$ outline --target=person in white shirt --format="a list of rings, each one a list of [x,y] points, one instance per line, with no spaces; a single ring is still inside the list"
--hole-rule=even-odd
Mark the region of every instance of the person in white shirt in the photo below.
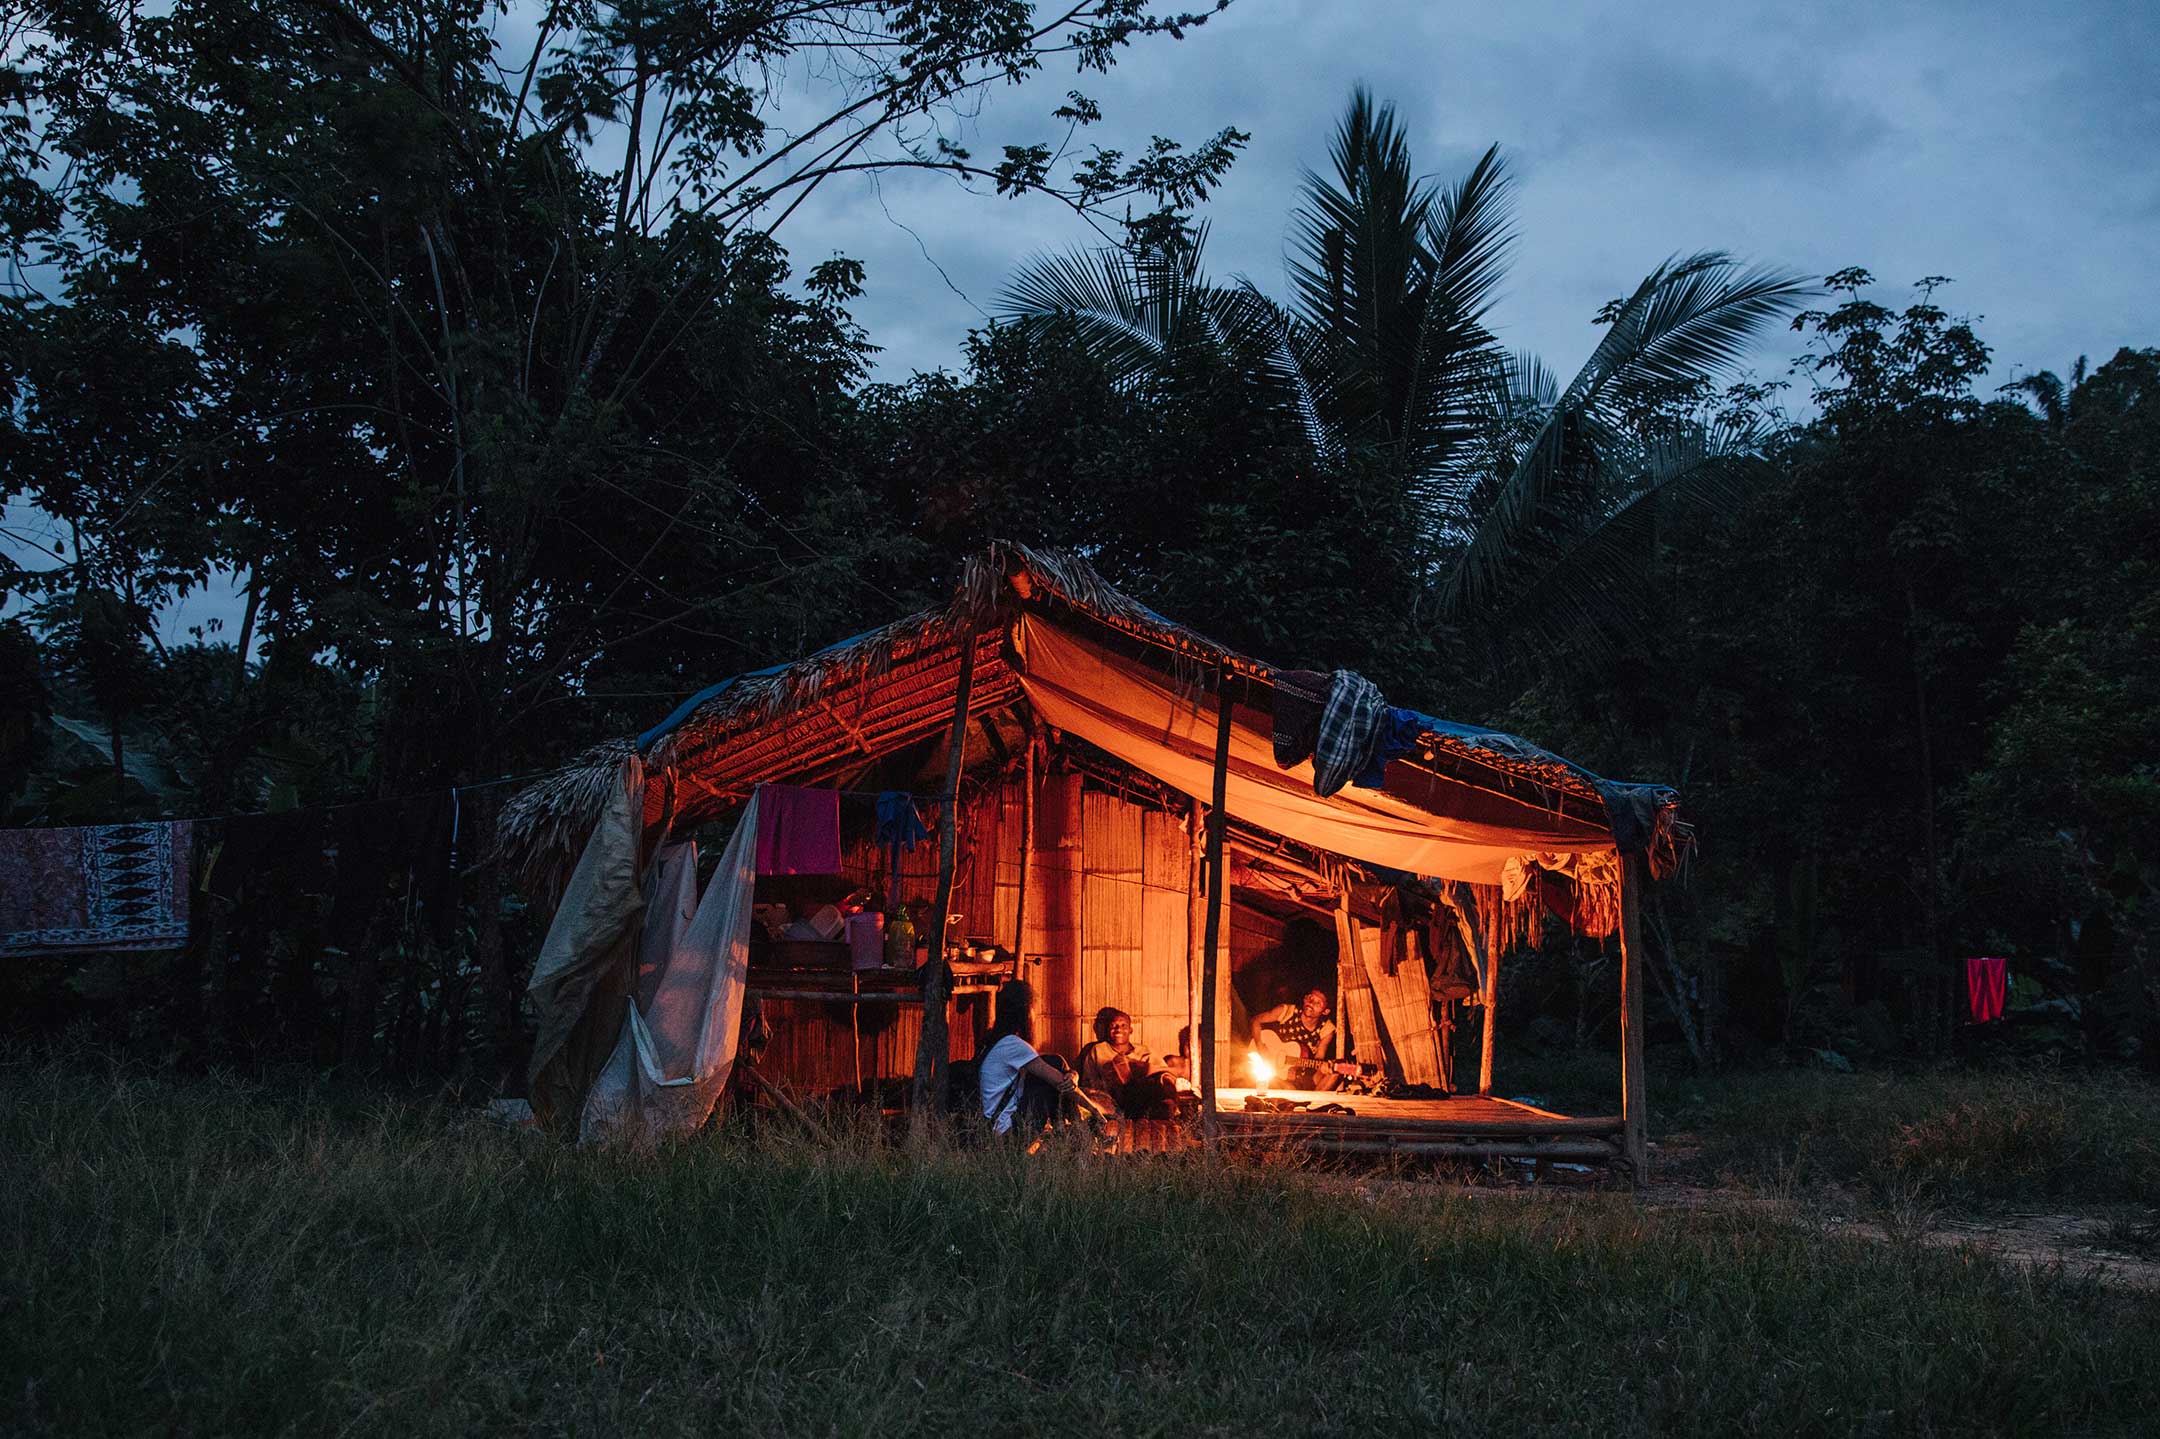
[[[1077,1079],[1056,1055],[1042,1056],[1032,1045],[1032,989],[1026,982],[1014,981],[1003,985],[997,992],[991,1042],[980,1063],[978,1079],[982,1112],[998,1136],[1018,1132],[1031,1137],[1046,1125],[1078,1112],[1099,1120],[1103,1113],[1081,1090]]]

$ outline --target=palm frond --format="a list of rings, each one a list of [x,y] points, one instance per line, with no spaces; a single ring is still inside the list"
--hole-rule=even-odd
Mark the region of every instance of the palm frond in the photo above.
[[[1683,384],[1724,373],[1744,357],[1747,346],[1766,324],[1783,316],[1818,291],[1811,281],[1795,273],[1764,267],[1744,267],[1726,253],[1712,251],[1668,260],[1651,273],[1617,312],[1604,339],[1572,386],[1568,398],[1587,403],[1612,388],[1642,389],[1654,384]]]
[[[1443,609],[1457,617],[1494,602],[1515,587],[1510,572],[1535,561],[1537,531],[1585,495],[1625,495],[1626,474],[1602,467],[1622,456],[1642,454],[1643,437],[1630,431],[1629,407],[1711,383],[1744,356],[1746,343],[1769,321],[1789,311],[1814,291],[1798,276],[1762,267],[1746,268],[1722,252],[1703,252],[1659,265],[1613,313],[1609,330],[1577,376],[1561,394],[1476,518],[1474,534],[1443,584]]]
[[[1315,344],[1293,316],[1259,290],[1247,277],[1239,276],[1234,291],[1222,293],[1215,305],[1228,351],[1242,358],[1277,405],[1289,410],[1315,456],[1327,464],[1340,460],[1344,450],[1342,439],[1326,420],[1333,381],[1324,363],[1314,363]]]
[[[1122,385],[1138,384],[1150,378],[1179,346],[1204,339],[1206,317],[1199,302],[1209,289],[1200,266],[1207,228],[1203,224],[1190,244],[1139,252],[1103,247],[1040,255],[1023,264],[1000,294],[1000,309],[1007,320],[1023,324],[1057,321],[1067,324],[1090,355]]]
[[[1481,323],[1500,284],[1516,237],[1513,222],[1514,176],[1495,144],[1452,186],[1441,192],[1430,210],[1422,237],[1431,274],[1427,302],[1467,324]]]
[[[1406,471],[1421,477],[1419,488],[1456,495],[1464,468],[1457,460],[1480,433],[1489,404],[1494,375],[1504,362],[1498,344],[1482,322],[1505,273],[1506,258],[1514,239],[1510,209],[1513,181],[1495,145],[1454,185],[1438,195],[1424,226],[1419,274],[1403,303],[1416,317],[1416,336],[1401,364],[1394,431]]]
[[[1540,356],[1523,350],[1510,357],[1505,370],[1502,400],[1509,418],[1519,418],[1533,414],[1541,415],[1558,404],[1563,392],[1558,378]]]
[[[1545,653],[1587,650],[1598,653],[1641,637],[1647,616],[1640,600],[1648,556],[1654,555],[1662,528],[1686,512],[1713,512],[1736,504],[1770,468],[1760,452],[1760,437],[1750,428],[1710,424],[1680,427],[1644,443],[1606,506],[1545,525],[1531,554],[1513,570],[1511,591],[1501,600],[1508,633]]]

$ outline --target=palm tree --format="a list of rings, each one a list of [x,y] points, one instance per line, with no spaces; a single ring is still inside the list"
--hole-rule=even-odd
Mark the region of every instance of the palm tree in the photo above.
[[[1598,317],[1609,329],[1581,373],[1562,388],[1533,357],[1508,357],[1484,323],[1512,246],[1512,176],[1495,146],[1449,187],[1416,177],[1395,111],[1356,90],[1331,143],[1332,175],[1307,172],[1291,226],[1290,302],[1276,303],[1245,278],[1219,286],[1201,268],[1206,231],[1165,250],[1080,250],[1030,261],[1006,287],[1005,310],[1018,323],[1059,323],[1123,384],[1168,385],[1195,349],[1228,358],[1251,377],[1261,404],[1292,415],[1322,464],[1355,456],[1393,478],[1419,516],[1433,561],[1428,586],[1447,617],[1505,620],[1510,628],[1552,640],[1600,635],[1627,621],[1628,558],[1657,505],[1682,493],[1727,493],[1759,459],[1758,438],[1747,424],[1695,417],[1688,406],[1738,363],[1755,332],[1812,292],[1799,278],[1708,252],[1666,262]]]

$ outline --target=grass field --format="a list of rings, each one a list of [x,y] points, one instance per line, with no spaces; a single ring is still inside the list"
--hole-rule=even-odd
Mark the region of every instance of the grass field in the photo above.
[[[2148,1206],[2160,1204],[2160,1085],[2121,1070],[1980,1069],[1972,1068],[1847,1073],[1799,1068],[1699,1076],[1654,1071],[1650,1087],[1653,1133],[1665,1155],[1653,1154],[1653,1174],[1766,1189],[1830,1185],[1923,1192],[1952,1209],[1981,1212],[2008,1206]],[[1499,1072],[1501,1092],[1529,1095],[1573,1113],[1618,1112],[1616,1065],[1608,1058],[1541,1060],[1516,1057]]]
[[[1619,1192],[1537,1199],[1203,1163],[946,1149],[919,1159],[861,1138],[833,1148],[715,1136],[642,1160],[576,1154],[447,1110],[18,1057],[0,1067],[0,1430],[14,1433],[569,1433],[1274,1435],[1682,1430],[1705,1433],[2139,1433],[2160,1409],[2160,1298],[1924,1246],[1833,1238],[1764,1212],[1645,1210]]]

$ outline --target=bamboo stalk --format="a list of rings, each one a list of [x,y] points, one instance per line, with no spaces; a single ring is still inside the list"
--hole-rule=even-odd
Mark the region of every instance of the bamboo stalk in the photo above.
[[[746,998],[780,1001],[811,1001],[841,1006],[883,1004],[920,1004],[924,998],[919,990],[870,991],[854,994],[848,992],[803,988],[798,989],[757,987],[746,991]],[[995,993],[993,986],[976,984],[958,986],[947,995]]]
[[[1212,802],[1207,831],[1207,897],[1200,1046],[1203,1139],[1212,1140],[1217,1132],[1216,1056],[1217,1002],[1216,988],[1224,904],[1223,859],[1228,756],[1233,710],[1233,699],[1227,670],[1217,669],[1218,712],[1212,786]]]
[[[1452,1137],[1589,1135],[1619,1138],[1624,1130],[1624,1119],[1614,1116],[1544,1118],[1535,1116],[1501,1119],[1466,1119],[1458,1121],[1381,1116],[1230,1111],[1221,1116],[1225,1132],[1252,1130],[1305,1133],[1342,1133],[1356,1136],[1382,1133]]]
[[[1026,949],[1029,869],[1035,842],[1035,803],[1037,738],[1031,734],[1026,744],[1023,763],[1022,830],[1019,852],[1014,941],[1016,973],[1025,979],[1024,956]]]
[[[1204,887],[1205,883],[1205,848],[1203,836],[1203,806],[1198,797],[1190,799],[1188,835],[1188,926],[1186,962],[1186,1051],[1189,1064],[1188,1079],[1198,1088],[1199,1029],[1198,1025],[1200,956],[1205,943]]]
[[[1380,1139],[1297,1139],[1293,1140],[1297,1148],[1312,1152],[1338,1154],[1385,1154],[1421,1157],[1510,1158],[1540,1158],[1609,1163],[1621,1157],[1618,1147],[1595,1140],[1523,1141],[1392,1140]],[[1225,1135],[1225,1142],[1249,1143],[1271,1137],[1252,1134]]]
[[[1621,880],[1621,983],[1622,1113],[1625,1126],[1623,1146],[1633,1183],[1638,1187],[1647,1182],[1647,1135],[1645,1093],[1643,986],[1640,970],[1645,959],[1640,930],[1641,891],[1648,880],[1642,856],[1624,857]]]
[[[1497,1001],[1497,971],[1501,946],[1497,934],[1488,934],[1483,979],[1483,1008],[1481,1032],[1480,1071],[1478,1094],[1488,1096],[1492,1093],[1496,1029]]]
[[[738,1061],[739,1068],[755,1085],[772,1098],[788,1113],[806,1128],[814,1138],[829,1146],[832,1142],[831,1137],[781,1090],[748,1062]]]
[[[1350,880],[1345,876],[1335,895],[1335,1038],[1328,1051],[1329,1059],[1348,1059],[1350,1055],[1350,932],[1346,926],[1350,915]]]
[[[946,956],[946,931],[948,927],[957,849],[958,794],[962,771],[976,647],[972,630],[962,636],[948,751],[948,764],[939,824],[939,872],[930,945],[930,957],[923,985],[924,1014],[911,1090],[911,1105],[920,1120],[935,1112],[941,1099],[950,1053],[948,1002],[952,975]]]

